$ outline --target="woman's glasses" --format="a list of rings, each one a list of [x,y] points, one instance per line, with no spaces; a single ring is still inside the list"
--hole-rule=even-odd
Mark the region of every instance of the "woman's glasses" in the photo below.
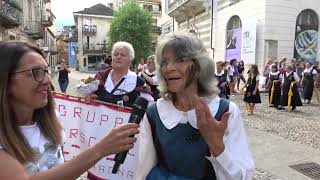
[[[42,82],[44,79],[46,74],[50,75],[49,74],[51,73],[49,73],[49,69],[47,68],[48,69],[43,69],[39,67],[35,68],[29,69],[28,70],[20,71],[12,73],[13,74],[15,74],[27,72],[31,72],[32,75],[34,80],[38,82]]]

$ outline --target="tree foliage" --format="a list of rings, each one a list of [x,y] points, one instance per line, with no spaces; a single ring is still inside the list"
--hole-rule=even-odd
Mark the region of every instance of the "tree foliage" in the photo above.
[[[110,41],[109,45],[112,47],[113,44],[119,41],[125,41],[131,43],[135,51],[135,64],[142,57],[146,58],[149,54],[152,46],[152,39],[150,35],[152,24],[152,14],[146,10],[142,9],[137,2],[133,0],[130,0],[122,6],[119,11],[115,12],[115,14],[110,26],[110,31],[108,35]]]

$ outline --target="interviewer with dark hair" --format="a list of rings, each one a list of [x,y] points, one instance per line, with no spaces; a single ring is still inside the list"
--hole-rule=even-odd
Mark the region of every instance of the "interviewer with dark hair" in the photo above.
[[[128,136],[138,133],[138,125],[130,124],[114,129],[100,141],[65,163],[62,150],[63,140],[63,131],[55,113],[53,97],[50,88],[51,81],[48,72],[48,66],[39,49],[22,42],[2,42],[0,44],[0,57],[1,61],[0,72],[0,100],[1,104],[0,111],[0,175],[1,179],[11,179],[58,180],[66,180],[75,179],[91,167],[98,161],[106,156],[131,149],[135,139]]]

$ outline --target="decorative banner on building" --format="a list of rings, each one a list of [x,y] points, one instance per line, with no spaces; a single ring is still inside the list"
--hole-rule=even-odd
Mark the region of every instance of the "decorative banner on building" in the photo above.
[[[318,31],[314,30],[301,30],[299,33],[299,30],[296,34],[295,45],[295,57],[302,58],[306,61],[310,62],[314,62],[316,60],[317,48],[318,35]]]
[[[226,60],[231,61],[229,60],[236,59],[238,60],[236,61],[240,61],[241,59],[241,54],[242,36],[242,28],[238,28],[238,29],[229,30],[227,33],[226,50]]]
[[[62,125],[66,135],[64,147],[64,154],[67,161],[89,147],[96,143],[110,132],[114,128],[128,122],[130,115],[130,109],[121,107],[114,105],[105,104],[98,102],[89,102],[81,99],[63,95],[56,94],[54,97],[55,99],[56,107],[60,114],[59,119]],[[94,165],[89,171],[89,173],[101,179],[124,180],[132,180],[136,170],[138,154],[137,150],[138,148],[136,143],[134,147],[131,151],[130,149],[124,164],[120,166],[118,173],[114,174],[111,173],[114,163],[113,159],[115,155],[104,158]]]
[[[242,41],[241,58],[245,64],[255,64],[256,46],[256,28],[257,24],[255,20],[253,20],[244,23],[242,29]]]
[[[294,56],[296,59],[300,59],[308,62],[312,62],[316,61],[317,52],[318,44],[319,21],[318,16],[316,12],[310,9],[306,9],[299,13],[299,14],[297,18],[296,23],[294,49]]]

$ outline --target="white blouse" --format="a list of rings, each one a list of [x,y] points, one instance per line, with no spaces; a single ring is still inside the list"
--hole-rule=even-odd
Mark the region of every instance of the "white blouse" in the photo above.
[[[255,166],[250,152],[248,148],[243,121],[241,117],[239,108],[234,103],[230,102],[229,109],[231,115],[228,121],[228,125],[223,138],[225,148],[224,152],[217,157],[206,157],[213,165],[218,180],[251,180],[253,171]],[[149,172],[157,163],[156,151],[154,145],[150,125],[146,115],[144,118],[140,128],[140,132],[138,136],[139,150],[139,155],[138,168],[134,180],[144,180]],[[198,129],[195,111],[194,109],[187,112],[183,112],[176,109],[172,102],[161,98],[156,103],[159,115],[162,122],[167,129],[172,129],[180,123],[190,123],[191,126]],[[208,103],[208,105],[211,111],[212,115],[216,114],[218,110],[220,98],[217,95],[213,100]]]
[[[295,81],[299,83],[300,81],[300,79],[296,72],[294,72],[290,71],[292,72],[287,73],[289,72],[285,72],[287,77],[292,73],[293,73],[293,78],[294,76]],[[281,80],[282,78],[282,83],[284,83],[284,76],[282,73],[280,76]]]
[[[317,71],[311,67],[312,68],[305,69],[302,73],[302,77],[304,74],[305,73],[312,73],[313,75],[317,74]]]

